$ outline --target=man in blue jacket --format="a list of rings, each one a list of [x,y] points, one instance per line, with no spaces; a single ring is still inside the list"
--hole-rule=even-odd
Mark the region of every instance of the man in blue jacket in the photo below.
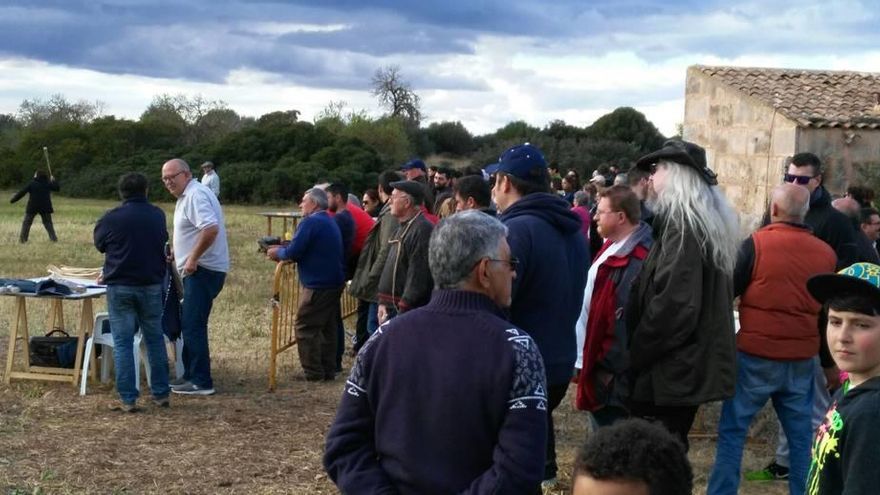
[[[334,380],[336,372],[337,327],[340,323],[340,297],[345,283],[344,266],[344,248],[340,229],[327,212],[328,200],[326,193],[322,189],[314,188],[305,192],[300,206],[303,216],[290,245],[268,249],[267,256],[274,261],[295,260],[302,289],[300,293],[294,331],[296,336],[300,361],[307,381]]]
[[[476,210],[453,215],[442,221],[431,234],[428,258],[436,288],[428,304],[408,311],[380,326],[360,351],[345,388],[335,419],[327,435],[324,465],[330,477],[344,493],[450,494],[533,494],[537,489],[543,476],[547,408],[543,366],[534,342],[528,335],[505,320],[503,309],[511,304],[511,285],[517,263],[505,239],[506,229],[501,222]]]
[[[576,351],[575,324],[578,318],[590,263],[586,242],[580,231],[581,221],[564,199],[550,193],[547,163],[539,149],[527,143],[512,148],[503,153],[497,163],[487,168],[487,173],[495,175],[494,196],[501,220],[509,229],[508,239],[513,255],[520,261],[513,287],[513,297],[510,311],[512,323],[528,332],[536,342],[542,354],[547,374],[549,408],[547,455],[544,487],[554,486],[557,471],[552,413],[564,397],[573,374]]]
[[[107,295],[110,325],[114,343],[114,360],[117,390],[121,401],[112,408],[135,413],[139,394],[135,379],[133,342],[135,333],[140,330],[146,344],[151,373],[151,389],[154,403],[161,407],[169,407],[168,359],[161,322],[162,310],[162,284],[166,271],[165,245],[168,239],[164,212],[147,201],[147,178],[140,173],[128,173],[119,178],[118,189],[124,204],[107,212],[97,222],[94,231],[94,245],[105,257],[102,274],[103,282],[107,284]]]

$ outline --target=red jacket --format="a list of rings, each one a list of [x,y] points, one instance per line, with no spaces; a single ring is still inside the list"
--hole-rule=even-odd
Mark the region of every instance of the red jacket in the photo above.
[[[819,349],[819,333],[817,320],[820,306],[807,292],[806,283],[811,276],[834,271],[836,263],[834,251],[824,242],[813,235],[807,227],[777,222],[762,228],[752,234],[751,239],[754,244],[754,261],[750,280],[742,296],[739,308],[741,329],[737,335],[737,347],[740,351],[763,358],[778,360],[800,360],[815,356]]]
[[[583,362],[577,381],[575,404],[576,409],[594,411],[609,405],[624,407],[627,400],[629,387],[626,381],[626,373],[629,367],[626,321],[624,313],[632,283],[640,271],[652,243],[651,227],[641,222],[620,250],[608,258],[598,267],[592,292],[583,351]],[[611,244],[610,240],[606,241],[597,255],[597,259]]]
[[[355,225],[355,231],[352,242],[351,256],[356,260],[363,247],[364,243],[368,234],[376,221],[361,208],[352,202],[349,202],[347,208],[351,214]]]

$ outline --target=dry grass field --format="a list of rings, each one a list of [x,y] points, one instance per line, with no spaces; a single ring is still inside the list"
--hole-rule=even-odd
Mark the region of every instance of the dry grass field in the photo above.
[[[274,265],[257,253],[255,239],[265,232],[265,221],[254,214],[262,208],[226,205],[225,210],[233,266],[212,313],[210,339],[217,396],[188,398],[173,395],[171,409],[147,408],[140,414],[113,413],[105,406],[116,397],[111,385],[90,384],[88,395],[80,398],[70,384],[13,380],[11,385],[0,384],[0,492],[10,494],[73,493],[269,493],[328,494],[337,492],[320,465],[324,439],[342,390],[342,381],[315,384],[294,380],[299,371],[295,351],[286,353],[280,366],[278,391],[267,393],[271,282]],[[92,246],[91,235],[95,220],[115,202],[55,198],[55,223],[60,242],[51,244],[37,219],[27,245],[17,243],[23,204],[9,205],[6,191],[0,206],[0,277],[31,277],[45,275],[48,264],[88,267],[99,267],[103,259]],[[559,493],[568,493],[568,474],[576,448],[586,437],[585,418],[566,400],[558,411],[558,448],[561,464]],[[691,454],[699,493],[703,492],[714,455],[714,428],[718,407],[708,407],[695,429]],[[0,363],[6,363],[9,327],[13,322],[13,298],[0,297]],[[770,446],[758,440],[748,445],[743,467],[758,468],[770,458]],[[45,332],[47,303],[37,300],[28,306],[31,334]],[[788,493],[784,483],[744,484],[741,494]],[[67,304],[64,317],[67,323],[78,322],[77,305]],[[773,422],[761,420],[756,438],[769,437]],[[173,207],[166,192],[156,192],[169,218]],[[349,370],[351,363],[347,356],[343,367]],[[105,308],[102,300],[95,311]]]

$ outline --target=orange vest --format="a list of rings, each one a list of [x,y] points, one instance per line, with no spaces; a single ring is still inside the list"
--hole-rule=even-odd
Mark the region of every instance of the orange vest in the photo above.
[[[737,335],[737,346],[740,351],[763,358],[778,360],[798,360],[810,358],[816,355],[819,349],[818,314],[821,306],[807,292],[806,281],[815,274],[835,272],[836,254],[826,243],[812,235],[807,228],[776,222],[761,228],[752,235],[755,248],[754,264],[750,282],[741,299],[739,308],[741,329]]]

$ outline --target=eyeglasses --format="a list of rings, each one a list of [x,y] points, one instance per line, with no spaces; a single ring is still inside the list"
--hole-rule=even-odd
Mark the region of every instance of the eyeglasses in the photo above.
[[[516,271],[519,264],[519,260],[515,257],[511,257],[511,258],[507,260],[501,259],[485,258],[490,262],[495,262],[506,263],[511,271]]]
[[[182,170],[170,176],[163,176],[161,179],[163,183],[169,183],[173,181],[176,177],[185,172],[186,171]]]
[[[784,182],[789,183],[796,183],[800,185],[807,185],[812,179],[817,176],[804,176],[785,173],[783,178]]]
[[[620,211],[610,210],[606,211],[598,210],[597,208],[596,213],[598,215],[608,214],[615,213],[620,213]]]

